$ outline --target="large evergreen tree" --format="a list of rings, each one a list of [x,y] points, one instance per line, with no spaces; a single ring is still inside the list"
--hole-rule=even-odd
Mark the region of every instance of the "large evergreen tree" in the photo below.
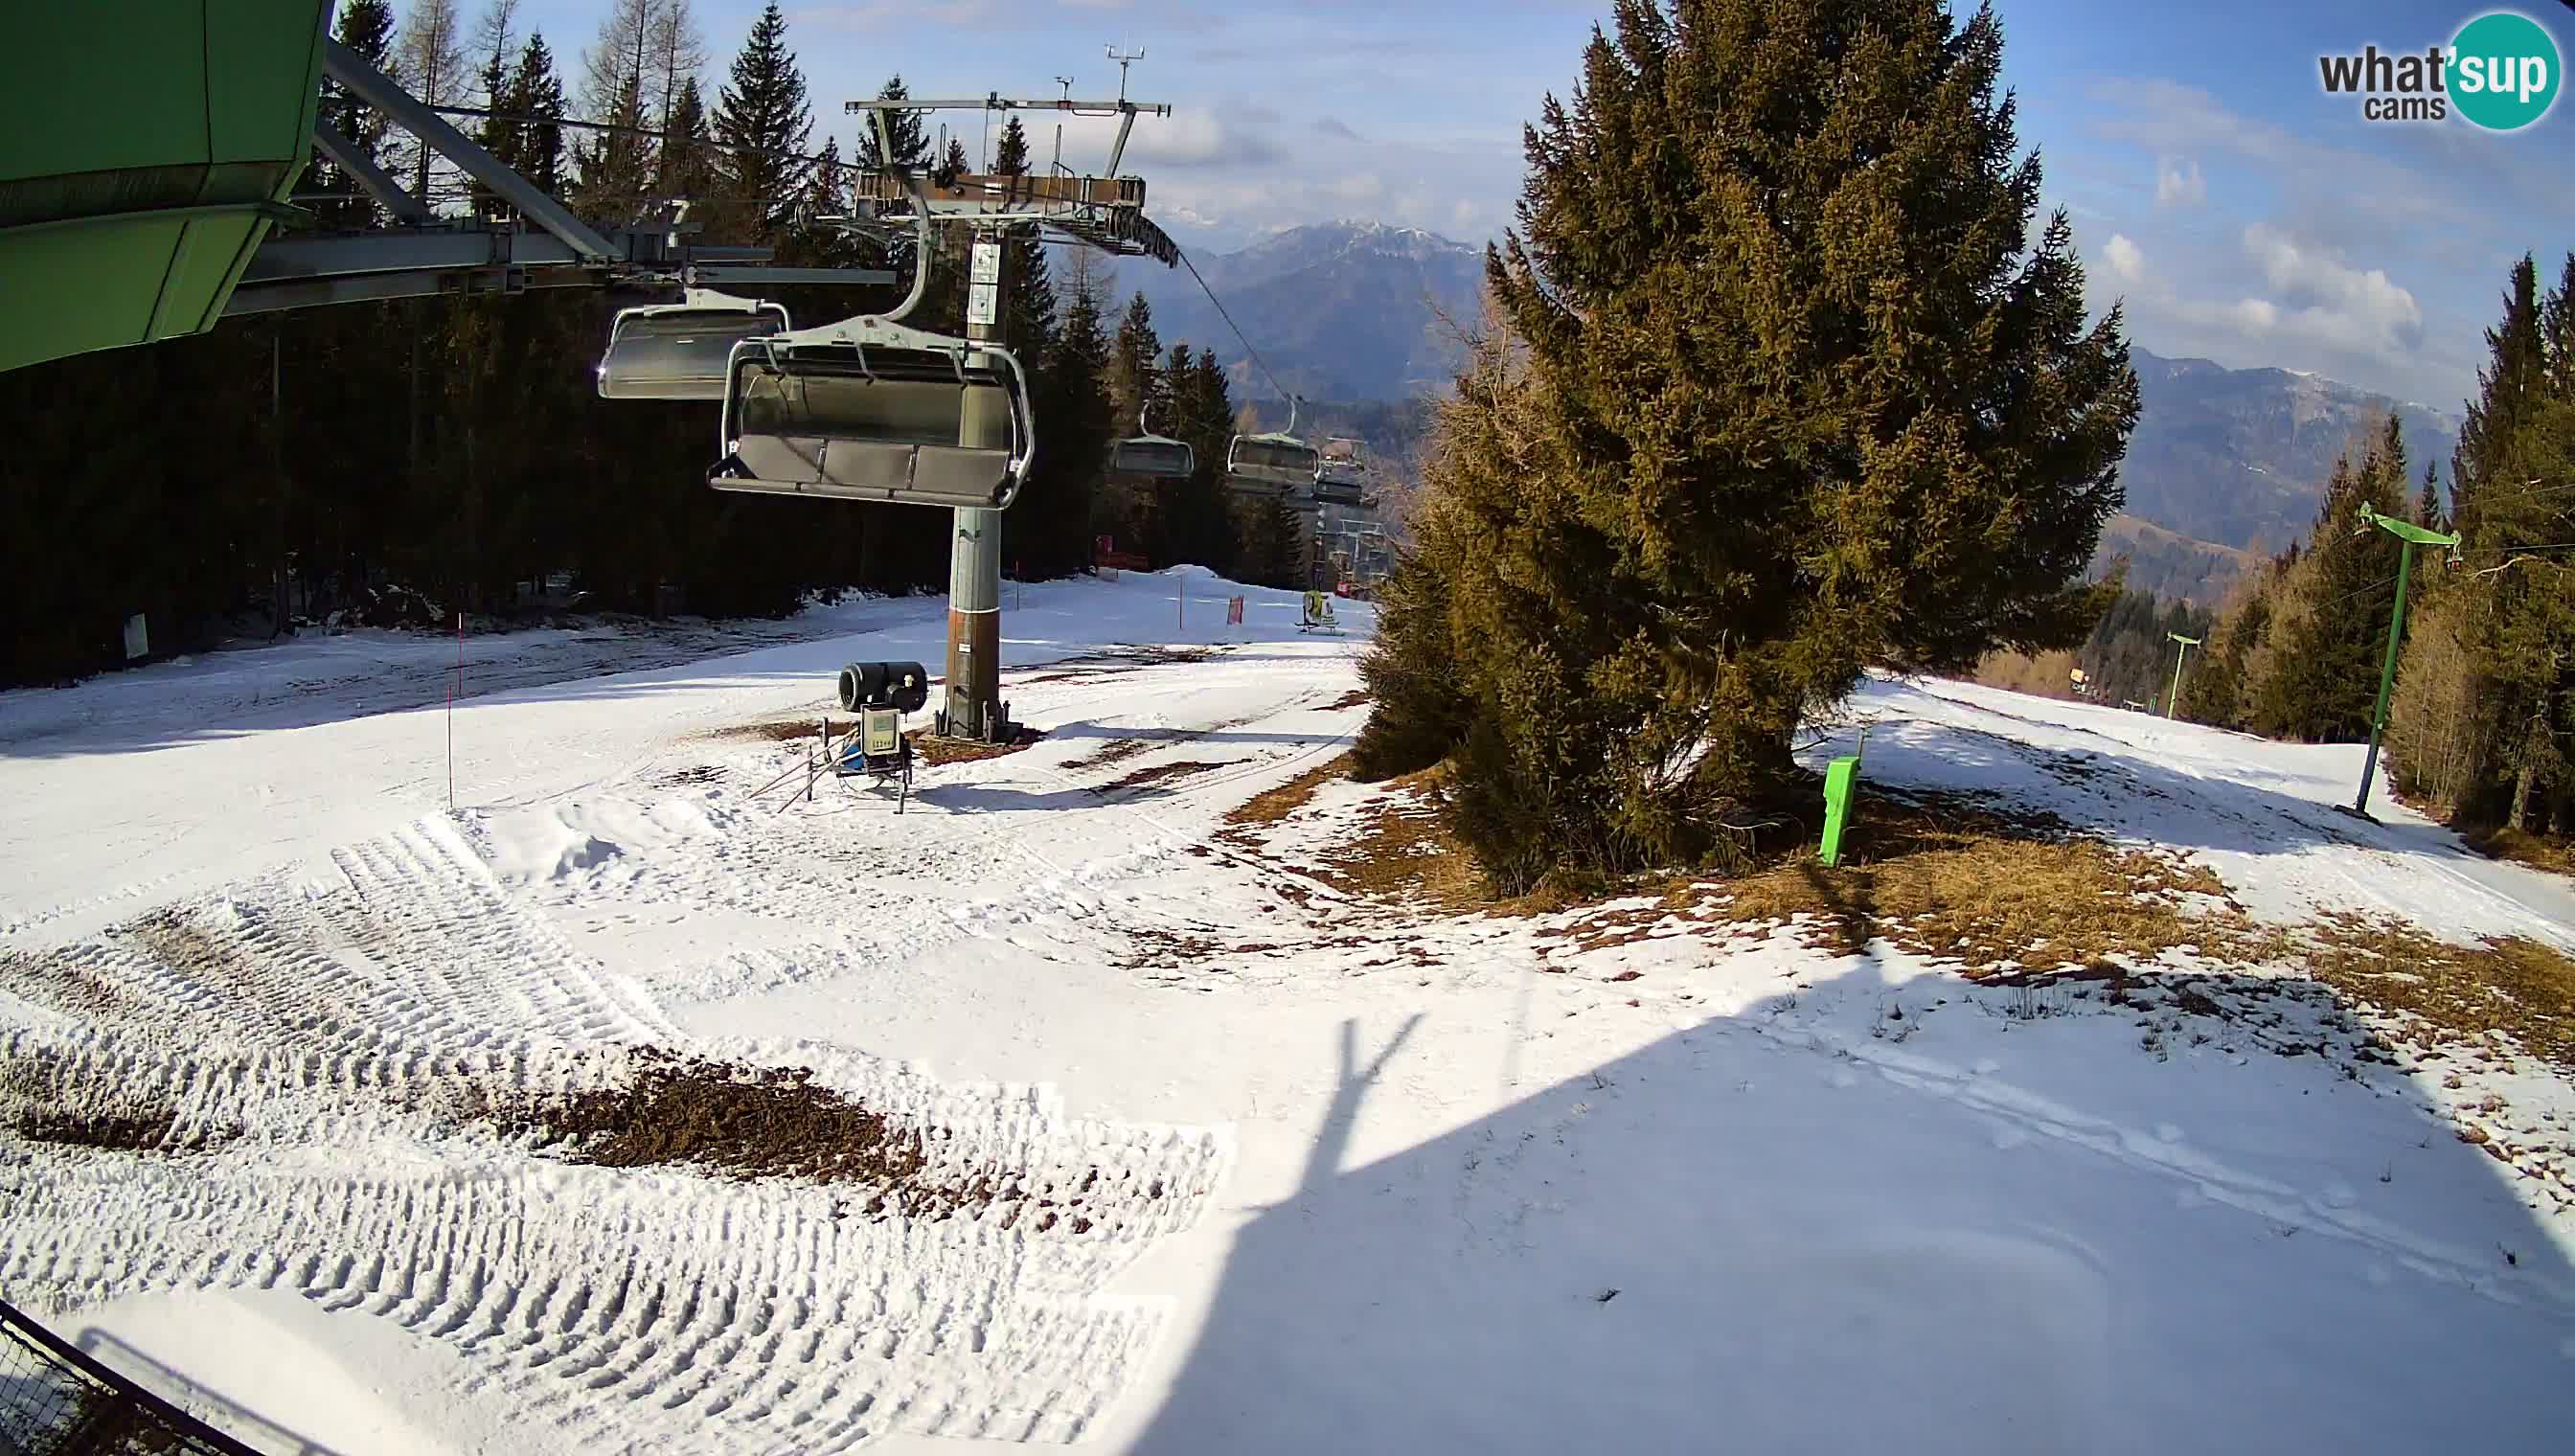
[[[713,129],[717,141],[729,149],[717,164],[726,193],[760,240],[781,237],[791,226],[812,166],[806,155],[812,124],[806,80],[786,39],[787,22],[777,0],[769,0],[731,69],[730,78],[720,93]]]
[[[2539,393],[2542,352],[2540,311],[2534,258],[2526,254],[2514,267],[2509,278],[2501,322],[2486,334],[2490,358],[2479,376],[2480,397],[2469,404],[2457,441],[2452,470],[2453,512],[2463,531],[2475,531],[2479,496],[2495,477],[2502,453],[2509,449],[2530,404]]]
[[[317,152],[297,190],[326,196],[312,208],[323,227],[358,231],[375,225],[380,217],[379,206],[354,180]],[[396,21],[387,0],[351,0],[341,8],[333,31],[336,39],[380,70],[388,69]],[[367,158],[384,164],[388,121],[374,109],[357,106],[340,85],[326,76],[320,86],[326,104],[320,117],[341,130]]]
[[[1958,24],[1938,0],[1824,0],[1793,7],[1733,0],[1684,6],[1687,23],[1652,0],[1618,0],[1613,36],[1595,32],[1570,104],[1549,98],[1529,134],[1519,226],[1486,264],[1502,327],[1527,353],[1483,386],[1516,399],[1474,405],[1530,434],[1505,441],[1484,426],[1452,431],[1443,479],[1460,494],[1466,544],[1444,588],[1465,695],[1457,824],[1504,887],[1521,887],[1553,863],[1608,869],[1690,855],[1716,838],[1733,802],[1782,788],[1797,728],[1847,694],[1864,668],[1962,669],[1990,649],[2071,648],[2115,591],[2080,582],[2104,522],[2122,500],[2114,475],[2138,406],[2117,310],[2087,327],[2080,265],[2061,212],[2031,234],[2042,186],[2036,157],[2016,157],[2014,99],[1997,91],[2003,34],[1989,8]]]
[[[566,192],[564,137],[558,122],[563,118],[567,98],[551,52],[541,30],[532,33],[515,66],[509,109],[515,114],[534,119],[518,130],[514,167],[522,177],[548,194],[560,197]]]
[[[2315,741],[2356,741],[2366,738],[2383,662],[2401,545],[2394,536],[2362,520],[2362,509],[2401,518],[2407,509],[2406,487],[2410,479],[2399,424],[2391,415],[2379,438],[2369,443],[2356,461],[2348,450],[2334,468],[2285,611],[2272,629],[2281,640],[2251,690],[2250,719],[2256,732]]]
[[[708,120],[696,77],[681,80],[664,125],[655,191],[664,198],[703,201],[711,197],[718,174],[717,155],[708,145],[711,137]]]

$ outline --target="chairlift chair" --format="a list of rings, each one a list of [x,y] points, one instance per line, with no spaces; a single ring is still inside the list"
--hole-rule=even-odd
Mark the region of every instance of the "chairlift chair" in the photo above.
[[[1110,468],[1113,477],[1146,482],[1191,478],[1196,472],[1195,449],[1186,442],[1156,434],[1151,430],[1147,411],[1140,410],[1139,435],[1118,440],[1113,447]]]
[[[1327,440],[1319,455],[1314,487],[1315,499],[1333,505],[1357,507],[1363,504],[1367,473],[1360,440],[1333,438]]]
[[[732,349],[720,438],[721,458],[708,480],[717,490],[1003,510],[1016,499],[1035,453],[1035,427],[1024,368],[1003,346],[912,329],[882,318],[862,317],[829,326],[744,341]],[[963,446],[959,436],[972,406],[1000,411],[1009,424],[1007,447]]]
[[[1234,493],[1260,497],[1281,498],[1310,493],[1320,474],[1320,452],[1292,433],[1298,403],[1291,395],[1288,430],[1275,433],[1237,434],[1229,446],[1226,487]]]
[[[598,389],[603,399],[720,400],[726,397],[728,365],[735,347],[744,340],[788,333],[793,328],[787,309],[779,303],[742,299],[711,291],[691,290],[681,304],[649,305],[621,310],[613,321],[610,341],[597,369]]]

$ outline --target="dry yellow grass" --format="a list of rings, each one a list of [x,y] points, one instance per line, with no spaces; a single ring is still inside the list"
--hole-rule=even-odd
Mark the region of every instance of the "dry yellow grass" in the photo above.
[[[2351,912],[2330,912],[2296,931],[2295,961],[2350,1000],[2409,1016],[2444,1040],[2477,1038],[2492,1031],[2508,1034],[2529,1052],[2575,1069],[2575,960],[2556,947],[2523,937],[2489,937],[2470,945],[2442,940],[2394,917],[2372,918]]]
[[[2020,981],[2073,977],[2126,979],[2174,949],[2193,951],[2204,963],[2309,975],[2345,1001],[2400,1018],[2433,1043],[2508,1034],[2527,1052],[2575,1070],[2575,956],[2531,938],[2446,941],[2403,920],[2336,912],[2293,926],[2255,920],[2216,872],[2170,851],[2114,845],[2079,832],[2051,815],[1972,794],[1875,795],[1854,828],[1842,866],[1822,867],[1809,844],[1787,859],[1730,880],[1688,873],[1626,882],[1582,899],[1655,894],[1655,902],[1579,915],[1559,931],[1574,954],[1644,937],[1673,918],[1749,929],[1781,926],[1827,954],[1853,954],[1878,941],[1981,978]],[[1541,914],[1569,907],[1561,885],[1509,900],[1488,893],[1470,850],[1446,828],[1443,767],[1392,780],[1363,810],[1358,831],[1320,854],[1315,875],[1343,891],[1441,913]],[[1291,818],[1343,764],[1337,758],[1236,809],[1226,837],[1258,852],[1257,828]]]
[[[2553,873],[2575,875],[2575,842],[2553,836],[2534,835],[2516,828],[2504,827],[2465,835],[2469,846],[2492,858],[2508,860]]]
[[[1227,812],[1227,824],[1239,827],[1280,822],[1309,803],[1322,783],[1346,775],[1350,755],[1345,751],[1272,789],[1266,790]]]

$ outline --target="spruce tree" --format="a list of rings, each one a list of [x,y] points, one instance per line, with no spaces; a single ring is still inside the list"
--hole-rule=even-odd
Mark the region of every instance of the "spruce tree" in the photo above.
[[[2087,328],[2082,269],[2061,212],[2031,236],[2042,188],[2037,158],[2017,156],[2014,99],[1997,91],[2003,34],[1989,7],[1958,24],[1937,0],[1828,0],[1787,9],[1753,0],[1710,0],[1676,16],[1652,0],[1618,0],[1613,37],[1595,30],[1570,104],[1549,98],[1525,140],[1528,168],[1515,229],[1486,261],[1501,326],[1527,358],[1487,383],[1527,439],[1475,426],[1447,447],[1471,542],[1450,592],[1468,711],[1456,791],[1457,825],[1504,889],[1521,888],[1551,865],[1607,870],[1685,857],[1729,838],[1737,804],[1790,789],[1796,730],[1850,692],[1865,668],[1964,669],[1992,648],[2071,649],[2117,590],[2081,582],[2104,522],[2122,500],[2114,475],[2138,406],[2118,309]]]
[[[2251,723],[2265,735],[2315,741],[2359,741],[2367,737],[2393,605],[2400,544],[2394,536],[2362,520],[2363,507],[2390,516],[2403,514],[2409,477],[2399,424],[2390,416],[2380,438],[2368,444],[2357,462],[2347,450],[2329,479],[2289,607],[2277,627],[2279,647],[2252,688]]]
[[[559,122],[564,114],[566,100],[562,82],[542,31],[533,32],[514,69],[510,109],[516,114],[538,119],[520,128],[514,166],[521,176],[547,194],[560,197],[566,192],[564,138]]]
[[[1141,291],[1132,296],[1121,317],[1114,341],[1110,387],[1115,409],[1123,428],[1133,428],[1141,407],[1150,404],[1158,413],[1165,408],[1167,396],[1156,367],[1163,348],[1154,328],[1150,306]]]
[[[702,201],[711,198],[717,174],[716,155],[708,145],[711,138],[709,123],[697,79],[692,75],[681,80],[664,125],[660,161],[654,189],[663,198]]]
[[[769,0],[731,69],[730,78],[721,91],[713,127],[716,140],[729,149],[715,163],[724,190],[755,238],[764,240],[783,236],[791,226],[812,164],[805,157],[812,125],[806,80],[786,42],[786,19],[776,0]]]
[[[1025,129],[1019,117],[1015,113],[1007,120],[1002,137],[996,147],[992,171],[998,176],[1024,176],[1029,172],[1031,156]]]
[[[335,38],[380,71],[388,70],[396,23],[388,0],[348,0],[335,22]],[[358,186],[355,180],[319,158],[307,177],[306,190],[340,195],[314,209],[323,227],[357,231],[377,225],[380,217],[379,205]],[[350,104],[323,112],[324,118],[340,128],[364,155],[381,165],[385,162],[387,119],[375,110]],[[346,91],[326,77],[322,83],[323,97],[348,103]]]
[[[2476,674],[2476,696],[2494,726],[2477,778],[2484,791],[2467,805],[2471,817],[2540,831],[2550,828],[2575,778],[2575,576],[2551,550],[2566,539],[2566,498],[2559,488],[2575,481],[2575,255],[2571,255],[2562,283],[2543,300],[2529,297],[2536,270],[2529,258],[2516,266],[2502,325],[2488,334],[2491,359],[2468,417],[2477,450],[2469,455],[2470,431],[2462,430],[2461,457],[2479,473],[2472,493],[2458,480],[2460,526],[2476,575],[2458,589],[2467,598],[2463,626]]]
[[[1048,474],[1048,492],[1036,500],[1042,511],[1026,537],[1021,551],[1041,572],[1069,572],[1090,565],[1090,547],[1110,443],[1126,431],[1113,417],[1107,385],[1111,350],[1096,282],[1090,270],[1077,266],[1070,279],[1070,294],[1040,381],[1047,401],[1040,418],[1051,442],[1036,467]]]
[[[583,210],[591,219],[612,225],[632,221],[649,186],[653,164],[652,148],[640,133],[645,123],[641,76],[629,75],[619,84],[606,121],[622,130],[599,133],[591,144],[577,150],[578,179],[575,191]]]
[[[2542,363],[2541,326],[2534,259],[2526,254],[2513,268],[2504,297],[2504,314],[2498,325],[2485,333],[2491,358],[2479,375],[2480,397],[2469,404],[2458,437],[2452,472],[2452,513],[2464,533],[2476,531],[2480,495],[2496,476],[2496,467],[2521,423],[2526,403],[2537,394]]]
[[[475,141],[502,163],[515,170],[519,167],[524,127],[508,118],[517,115],[512,105],[519,89],[511,46],[510,24],[516,7],[512,0],[502,0],[488,8],[477,39],[482,61],[479,77],[483,107],[493,114],[482,119]],[[495,217],[507,211],[488,187],[477,181],[469,189],[470,203],[478,216]]]
[[[2447,531],[2446,516],[2442,509],[2436,463],[2427,460],[2412,518],[2416,524],[2433,531]]]

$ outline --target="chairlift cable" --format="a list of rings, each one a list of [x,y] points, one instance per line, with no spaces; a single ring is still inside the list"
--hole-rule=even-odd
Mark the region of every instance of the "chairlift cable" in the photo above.
[[[1293,401],[1294,397],[1285,388],[1243,332],[1224,305],[1196,268],[1194,262],[1186,252],[1175,248],[1176,254],[1233,332],[1246,351],[1248,356],[1269,381],[1283,400]]]

